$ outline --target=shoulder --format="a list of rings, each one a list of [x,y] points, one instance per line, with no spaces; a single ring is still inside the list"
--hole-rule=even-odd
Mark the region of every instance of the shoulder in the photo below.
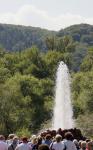
[[[21,143],[16,146],[19,147],[23,146],[23,143]]]
[[[0,144],[3,145],[8,146],[8,144],[6,142],[2,141],[0,141]]]
[[[52,144],[53,146],[57,145],[57,142],[53,142]]]

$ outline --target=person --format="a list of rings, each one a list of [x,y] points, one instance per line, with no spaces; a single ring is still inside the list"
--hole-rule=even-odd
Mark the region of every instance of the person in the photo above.
[[[52,143],[51,142],[50,149],[53,150],[64,150],[64,143],[62,141],[62,136],[58,134],[57,134],[55,138],[56,141]]]
[[[49,147],[51,143],[52,143],[51,136],[50,134],[47,134],[45,138],[45,142],[44,140],[43,144],[47,144]]]
[[[42,143],[42,138],[43,137],[39,136],[37,138],[37,143],[33,145],[32,150],[38,150],[39,145],[43,144]]]
[[[32,135],[32,137],[31,137],[29,142],[28,143],[29,146],[31,150],[33,149],[33,146],[34,148],[37,143],[37,136],[36,135]]]
[[[81,150],[86,150],[86,141],[82,141],[81,144]]]
[[[5,142],[5,137],[2,135],[0,135],[0,150],[8,150],[8,146]]]
[[[12,144],[9,145],[8,150],[15,150],[16,146],[17,147],[18,142],[18,138],[19,137],[15,136],[14,135]]]
[[[41,144],[40,146],[39,144],[38,150],[50,150],[48,145],[46,144]]]
[[[7,141],[6,141],[8,145],[11,145],[13,141],[13,139],[15,135],[16,134],[9,134],[8,139]]]
[[[27,137],[23,137],[22,139],[22,143],[18,145],[15,149],[16,150],[31,150],[30,146],[28,145],[28,141]]]
[[[73,136],[71,132],[67,132],[66,134],[65,132],[65,141],[64,139],[65,150],[77,150],[75,144],[73,142]]]
[[[86,146],[86,150],[93,150],[93,141],[89,141]]]
[[[78,150],[80,150],[79,143],[76,138],[75,140],[74,138],[73,142],[75,145],[77,149]]]

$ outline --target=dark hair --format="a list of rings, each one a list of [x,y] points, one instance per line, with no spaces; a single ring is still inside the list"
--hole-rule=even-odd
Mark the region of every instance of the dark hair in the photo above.
[[[37,138],[37,141],[38,145],[42,144],[42,137],[41,136]]]
[[[65,132],[65,139],[73,141],[71,140],[73,140],[73,136],[71,132],[67,132],[66,134]]]
[[[50,150],[47,144],[41,144],[43,145],[39,145],[38,150]]]
[[[45,136],[47,137],[45,138],[50,140],[51,139],[51,135],[49,134],[48,134]]]
[[[5,139],[4,135],[0,135],[0,140],[5,140]]]
[[[22,140],[24,142],[28,142],[28,138],[27,137],[23,137]]]

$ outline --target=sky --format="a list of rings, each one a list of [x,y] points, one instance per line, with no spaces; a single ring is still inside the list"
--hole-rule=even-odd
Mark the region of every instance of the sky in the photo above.
[[[39,27],[51,30],[55,30],[57,31],[63,28],[65,28],[71,25],[83,23],[92,24],[93,26],[93,0],[0,0],[0,23],[14,24],[19,25],[24,25],[28,26]]]

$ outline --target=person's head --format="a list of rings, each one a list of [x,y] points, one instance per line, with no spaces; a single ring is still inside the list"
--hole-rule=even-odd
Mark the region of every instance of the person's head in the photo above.
[[[42,145],[39,145],[38,150],[50,150],[48,145],[44,144],[40,144]]]
[[[75,140],[74,138],[73,143],[77,146],[75,147],[79,147],[79,144],[76,138]]]
[[[86,143],[90,142],[90,139],[86,139]]]
[[[71,140],[73,140],[73,136],[71,132],[67,132],[66,134],[65,132],[65,139],[73,141]]]
[[[34,144],[38,143],[37,142],[37,138],[36,135],[32,135],[31,139],[31,143]]]
[[[89,150],[93,150],[93,142],[91,141],[87,143],[86,146],[88,149]]]
[[[23,143],[27,143],[28,142],[28,138],[27,137],[23,137],[22,139]]]
[[[33,134],[30,139],[32,140],[37,137],[36,136],[36,135]]]
[[[17,144],[18,142],[18,138],[19,137],[15,136],[13,138],[13,144]]]
[[[16,135],[14,134],[9,134],[8,139],[14,139],[12,138]]]
[[[43,137],[39,136],[37,138],[37,143],[38,145],[42,144],[42,138]]]
[[[0,140],[3,141],[5,140],[5,137],[2,135],[0,135]]]
[[[56,136],[56,130],[52,130],[51,132],[51,136],[54,137]]]
[[[82,139],[81,141],[80,139],[79,144],[80,149],[81,147]]]
[[[55,138],[57,142],[57,143],[61,141],[62,140],[62,136],[58,134],[57,134]]]
[[[47,134],[45,138],[47,139],[45,140],[50,140],[51,139],[51,135],[49,134]]]
[[[82,141],[81,144],[81,149],[84,150],[86,149],[86,141]]]

